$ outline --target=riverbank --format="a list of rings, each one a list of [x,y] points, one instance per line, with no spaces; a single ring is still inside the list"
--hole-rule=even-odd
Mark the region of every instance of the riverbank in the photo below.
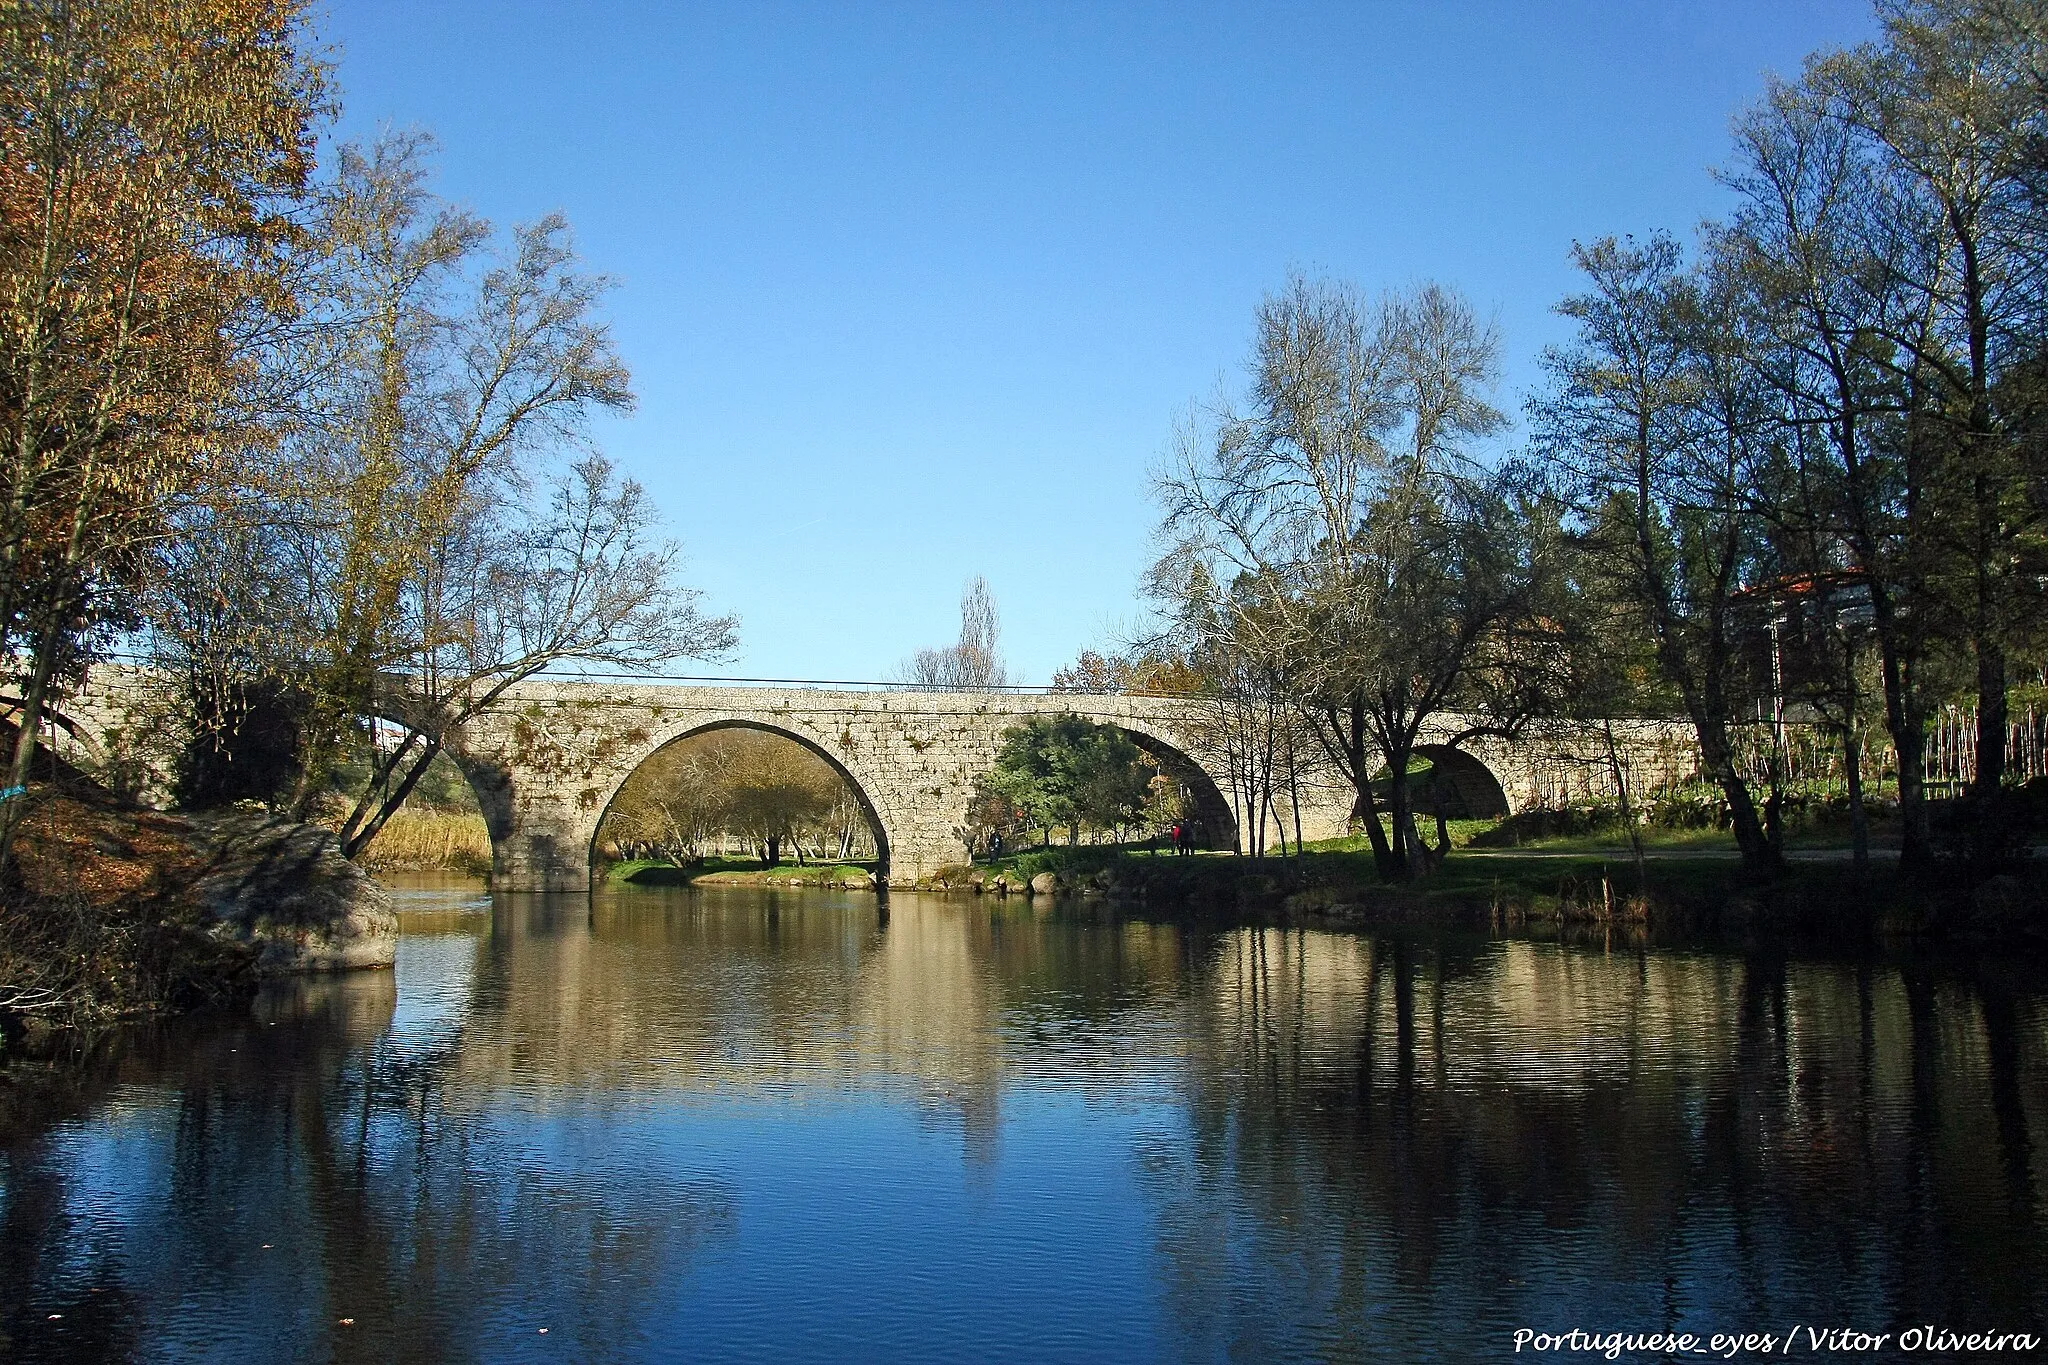
[[[37,789],[16,840],[14,882],[0,891],[0,1056],[58,1033],[152,1015],[243,1003],[263,977],[390,966],[396,949],[396,918],[385,890],[336,851],[331,832],[245,811],[186,817],[134,807],[98,793]]]
[[[2048,957],[2048,867],[2024,868],[1974,883],[1955,875],[1930,885],[1903,878],[1888,859],[1859,872],[1847,858],[1800,858],[1775,879],[1760,883],[1720,850],[1666,850],[1638,865],[1625,853],[1454,850],[1440,866],[1408,883],[1383,882],[1368,850],[1310,845],[1297,857],[1252,859],[1211,852],[1182,858],[1141,849],[1039,848],[989,863],[945,869],[921,883],[927,890],[1122,901],[1198,915],[1241,917],[1335,928],[1365,928],[1404,923],[1466,924],[1496,929],[1577,925],[1634,925],[1681,933],[1732,934],[1768,933],[1852,943],[1877,938],[1930,938]]]

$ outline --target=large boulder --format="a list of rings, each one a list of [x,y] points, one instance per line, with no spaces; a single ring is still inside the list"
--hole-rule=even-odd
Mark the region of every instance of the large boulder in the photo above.
[[[1060,889],[1060,882],[1057,874],[1048,871],[1037,874],[1030,879],[1029,890],[1033,895],[1055,895]]]
[[[391,967],[395,957],[398,921],[388,892],[341,852],[332,831],[288,821],[240,814],[218,818],[205,827],[209,845],[205,868],[192,893],[208,918],[208,932],[219,939],[246,944],[255,951],[255,971],[266,976]]]

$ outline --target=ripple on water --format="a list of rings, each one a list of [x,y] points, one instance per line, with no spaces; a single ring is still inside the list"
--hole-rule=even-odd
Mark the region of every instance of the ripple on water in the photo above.
[[[2048,1012],[2039,996],[1978,978],[1764,955],[1599,951],[1521,941],[1056,921],[1006,903],[851,895],[687,890],[495,901],[462,886],[403,890],[400,955],[388,977],[301,983],[266,998],[248,1021],[195,1021],[121,1040],[91,1107],[0,1155],[0,1332],[18,1359],[388,1357],[526,1359],[1479,1359],[1503,1354],[1515,1326],[1719,1330],[1796,1320],[2041,1326],[2048,1318],[2041,1156],[2048,1117]]]

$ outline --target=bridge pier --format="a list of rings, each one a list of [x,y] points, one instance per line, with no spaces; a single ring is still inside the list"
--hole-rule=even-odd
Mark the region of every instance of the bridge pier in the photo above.
[[[490,883],[494,890],[521,891],[585,891],[593,888],[589,842],[577,839],[572,831],[546,827],[538,822],[514,831],[507,839],[493,839],[493,866]]]

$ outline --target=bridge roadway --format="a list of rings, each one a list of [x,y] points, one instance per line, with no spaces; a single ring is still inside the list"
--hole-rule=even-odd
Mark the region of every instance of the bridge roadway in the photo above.
[[[847,779],[866,809],[889,882],[900,886],[968,857],[961,828],[976,779],[991,769],[1006,730],[1033,717],[1074,714],[1118,726],[1191,790],[1208,840],[1229,847],[1247,823],[1220,756],[1206,740],[1200,705],[1187,699],[1132,696],[680,684],[622,678],[522,682],[447,739],[445,748],[469,779],[491,832],[495,887],[512,890],[579,890],[589,888],[598,826],[621,785],[646,758],[679,738],[725,727],[744,727],[786,735],[823,757]],[[1554,731],[1509,742],[1483,739],[1452,753],[1440,744],[1466,727],[1464,717],[1446,716],[1425,732],[1423,752],[1446,766],[1460,806],[1476,815],[1601,795],[1607,786],[1605,755],[1583,734]],[[139,667],[103,666],[81,694],[67,701],[61,742],[81,768],[125,758],[168,771],[160,706],[151,701],[153,675]],[[1625,747],[1634,782],[1660,781],[1691,767],[1690,735],[1667,723],[1643,722],[1627,726]],[[1335,775],[1324,773],[1300,783],[1303,833],[1312,840],[1345,831],[1352,793]]]

